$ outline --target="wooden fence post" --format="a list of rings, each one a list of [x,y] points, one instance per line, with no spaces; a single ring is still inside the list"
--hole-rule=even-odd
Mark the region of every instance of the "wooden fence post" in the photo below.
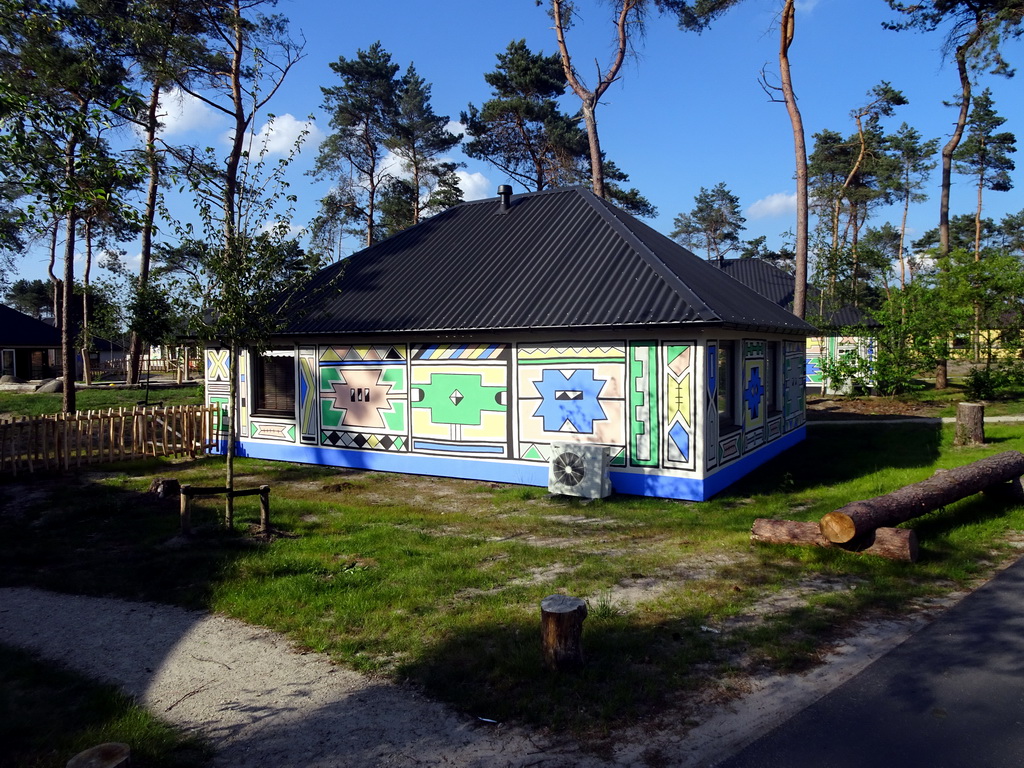
[[[261,485],[259,489],[260,511],[260,532],[263,534],[269,534],[270,530],[270,502],[269,498],[270,490],[270,485]]]
[[[188,484],[180,485],[180,529],[181,535],[186,536],[191,535],[191,506],[192,486]]]

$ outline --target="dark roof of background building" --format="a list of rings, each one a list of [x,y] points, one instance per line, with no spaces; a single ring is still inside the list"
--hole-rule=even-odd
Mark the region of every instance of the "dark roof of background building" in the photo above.
[[[0,346],[7,348],[61,348],[61,341],[60,336],[56,328],[46,323],[0,303]]]
[[[753,258],[722,259],[719,269],[779,306],[788,310],[792,310],[795,288],[795,276],[766,261]],[[821,292],[813,286],[808,286],[806,316],[810,318],[822,316],[817,322],[820,327],[832,329],[855,326],[876,327],[881,324],[855,306],[848,304],[836,308],[827,302],[822,308],[820,301]]]
[[[290,324],[287,334],[493,331],[696,325],[807,335],[815,329],[643,223],[582,188],[574,187],[513,196],[506,208],[495,198],[457,205],[321,271],[307,290],[304,300],[315,307]]]

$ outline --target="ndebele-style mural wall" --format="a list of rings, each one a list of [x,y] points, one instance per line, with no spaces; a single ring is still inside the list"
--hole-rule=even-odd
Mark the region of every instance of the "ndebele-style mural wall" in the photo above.
[[[616,492],[704,500],[804,436],[804,337],[813,329],[647,227],[582,189],[565,189],[458,206],[349,258],[331,300],[320,299],[317,315],[294,322],[265,355],[241,354],[237,437],[240,455],[367,469],[546,486],[553,443],[608,446],[610,481]],[[207,349],[207,398],[214,403],[227,403],[228,350]],[[479,290],[478,275],[507,270],[511,242],[532,263],[499,281],[491,292]],[[462,285],[416,279],[421,274],[465,274]],[[476,250],[476,265],[452,264],[452,255]],[[591,285],[584,294],[572,290],[574,269]],[[612,272],[594,286],[592,272]],[[577,321],[553,323],[551,313]],[[410,276],[402,292],[398,276]],[[551,219],[558,228],[539,226]]]

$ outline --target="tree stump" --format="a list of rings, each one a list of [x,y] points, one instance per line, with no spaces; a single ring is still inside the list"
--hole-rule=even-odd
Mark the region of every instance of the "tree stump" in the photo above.
[[[587,615],[587,607],[585,601],[579,598],[554,593],[541,601],[541,632],[543,656],[547,667],[556,671],[573,670],[583,665],[582,645],[581,641],[583,622]]]
[[[66,768],[127,768],[131,763],[130,758],[131,750],[128,744],[110,742],[99,745],[79,753],[68,762]]]
[[[959,402],[957,406],[956,423],[954,445],[958,446],[981,445],[985,443],[984,426],[984,405],[979,403],[973,403]]]
[[[823,516],[820,522],[820,529],[823,536],[833,543],[847,543],[881,527],[891,527],[992,487],[1002,485],[1021,477],[1024,472],[1024,454],[1017,451],[1006,451],[957,468],[938,472],[930,478],[872,499],[853,502]]]
[[[784,544],[838,548],[857,554],[871,555],[893,560],[916,563],[919,553],[917,537],[913,530],[893,528],[880,528],[860,538],[841,544],[831,542],[821,534],[820,523],[757,518],[751,528],[751,541],[772,544]]]

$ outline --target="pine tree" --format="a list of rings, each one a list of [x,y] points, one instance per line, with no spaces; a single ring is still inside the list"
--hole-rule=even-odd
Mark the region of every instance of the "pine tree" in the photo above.
[[[706,250],[708,261],[714,261],[720,266],[726,254],[741,247],[739,233],[744,229],[746,219],[742,216],[738,197],[731,193],[723,182],[718,184],[711,190],[701,187],[699,194],[694,199],[696,204],[690,213],[679,214],[674,221],[675,227],[670,236],[684,246]]]
[[[954,169],[961,174],[972,176],[976,179],[977,201],[975,216],[976,233],[974,247],[975,260],[981,260],[981,226],[984,190],[1009,191],[1013,187],[1010,172],[1016,167],[1009,155],[1016,151],[1016,140],[1013,133],[997,131],[1007,120],[997,114],[994,107],[990,89],[986,89],[976,97],[966,125],[966,136],[954,154]]]
[[[411,63],[398,85],[395,113],[390,131],[391,135],[383,144],[402,160],[403,170],[412,176],[410,181],[413,191],[411,224],[419,223],[422,213],[422,200],[428,200],[447,171],[451,170],[451,163],[441,163],[440,158],[461,142],[462,135],[448,132],[449,116],[435,114],[430,103],[431,86],[418,74]]]
[[[398,108],[399,84],[396,78],[399,67],[380,43],[376,42],[367,50],[358,50],[355,59],[340,58],[329,66],[341,80],[340,85],[321,88],[324,98],[323,106],[330,114],[330,125],[334,130],[321,144],[312,174],[318,179],[329,179],[337,186],[321,203],[322,225],[340,227],[346,221],[360,221],[366,246],[372,245],[377,239],[378,199],[382,189],[393,175],[385,162]]]

